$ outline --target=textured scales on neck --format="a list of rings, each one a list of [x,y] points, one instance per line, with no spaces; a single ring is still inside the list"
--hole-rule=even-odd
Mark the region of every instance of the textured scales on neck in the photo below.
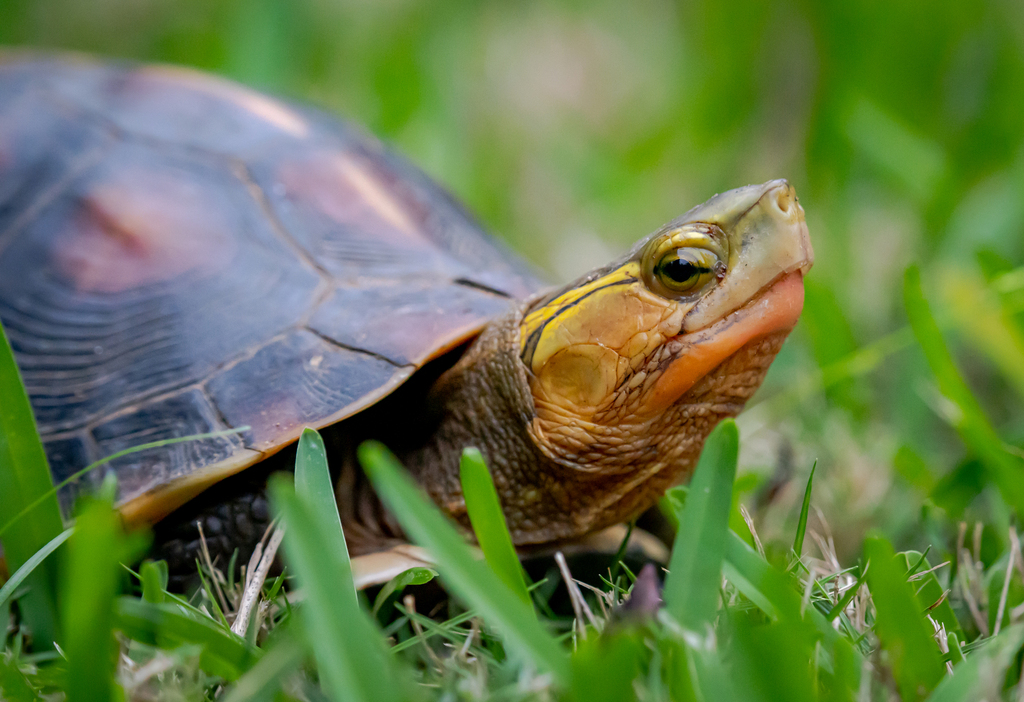
[[[792,187],[784,181],[772,181],[719,194],[641,240],[619,260],[521,305],[493,322],[431,389],[424,416],[430,416],[431,432],[421,443],[407,441],[403,459],[436,503],[465,524],[466,512],[458,477],[461,451],[471,445],[486,455],[515,543],[525,545],[571,539],[634,516],[651,505],[669,486],[690,476],[706,437],[721,419],[736,415],[759,385],[788,332],[795,326],[803,305],[803,276],[814,260],[804,216]]]
[[[759,385],[788,331],[776,332],[751,341],[700,380],[667,411],[643,421],[623,422],[609,415],[603,421],[570,416],[540,420],[530,387],[528,372],[517,351],[523,311],[522,306],[492,323],[453,368],[446,372],[433,388],[431,401],[444,405],[442,421],[429,445],[405,457],[407,465],[435,501],[460,522],[467,523],[457,468],[463,446],[477,446],[486,455],[514,541],[518,546],[571,539],[630,518],[651,506],[668,487],[689,478],[708,433],[725,417],[735,416]]]

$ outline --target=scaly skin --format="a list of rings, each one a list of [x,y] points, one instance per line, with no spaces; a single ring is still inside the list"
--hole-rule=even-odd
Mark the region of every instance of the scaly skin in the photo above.
[[[707,435],[721,419],[736,415],[759,385],[789,330],[779,331],[753,340],[700,380],[667,411],[637,423],[592,423],[586,426],[549,419],[548,442],[543,445],[534,439],[537,414],[527,372],[515,348],[522,311],[518,310],[491,325],[457,365],[445,375],[434,389],[435,398],[449,408],[428,447],[403,457],[407,466],[436,502],[460,521],[467,523],[458,475],[458,459],[463,447],[474,444],[484,452],[502,502],[509,528],[517,545],[537,544],[574,538],[632,517],[653,504],[668,487],[689,477]],[[555,427],[565,429],[556,439]]]

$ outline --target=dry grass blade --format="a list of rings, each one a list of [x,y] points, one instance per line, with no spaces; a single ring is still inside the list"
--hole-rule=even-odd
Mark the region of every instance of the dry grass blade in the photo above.
[[[1011,578],[1013,573],[1015,552],[1011,547],[1006,568],[994,626],[993,635],[998,635],[1000,631],[1003,617],[1005,611]],[[1011,544],[1013,540],[1014,530],[1012,527],[1009,529]]]
[[[972,587],[975,582],[979,582],[971,557],[965,548],[960,551],[960,561],[958,571],[958,581],[960,585],[962,594],[972,618],[984,637],[989,637],[989,629],[987,620],[982,614],[978,605],[978,601],[973,592]]]
[[[1024,554],[1022,554],[1021,546],[1019,536],[1015,528],[1010,528],[1011,546],[1014,556],[1012,559],[1018,572],[1024,581]]]
[[[562,551],[557,551],[555,555],[555,559],[568,591],[579,629],[582,640],[587,640],[586,628],[583,623],[583,617],[586,616],[586,620],[597,630],[601,628],[585,600],[576,582],[572,576]]]
[[[925,578],[928,575],[950,564],[950,561],[945,561],[922,571],[914,574],[909,577],[907,581],[911,582]]]
[[[419,619],[415,616],[417,612],[414,595],[408,594],[403,597],[403,603],[409,614],[409,622],[416,636],[422,643],[424,649],[427,655],[438,671],[444,671],[444,666],[443,661],[439,658],[437,654],[429,644],[426,636]]]
[[[227,613],[230,609],[225,595],[219,581],[220,572],[215,567],[210,556],[201,521],[196,521],[196,525],[200,536],[201,554],[203,560],[203,564],[210,576],[217,599],[222,612]]]
[[[479,627],[476,619],[471,619],[471,628],[462,647],[460,649],[458,654],[460,658],[464,659],[468,656],[468,652],[474,641],[479,636]]]
[[[740,513],[754,541],[755,547],[759,555],[763,558],[765,558],[765,552],[751,516],[745,506],[740,502],[739,507]]]
[[[233,623],[231,629],[235,633],[244,638],[246,632],[253,607],[259,599],[262,588],[284,536],[284,527],[279,525],[275,530],[272,537],[255,570],[251,577],[247,576],[247,583]]]

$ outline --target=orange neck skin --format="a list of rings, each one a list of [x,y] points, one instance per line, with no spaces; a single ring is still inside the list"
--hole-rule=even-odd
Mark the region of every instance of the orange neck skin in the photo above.
[[[754,339],[776,332],[791,330],[796,324],[803,307],[804,290],[801,272],[793,272],[780,277],[758,296],[711,326],[676,337],[673,341],[680,344],[674,358],[660,376],[643,404],[642,414],[649,415],[664,411],[684,394],[701,378]]]

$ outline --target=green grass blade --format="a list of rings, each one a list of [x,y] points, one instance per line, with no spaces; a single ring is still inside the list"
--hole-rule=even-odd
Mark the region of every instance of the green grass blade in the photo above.
[[[471,610],[460,614],[445,622],[438,623],[422,615],[411,613],[398,604],[397,608],[411,620],[415,618],[419,620],[424,629],[423,633],[408,638],[394,645],[391,650],[397,653],[421,644],[434,636],[440,636],[452,643],[459,639],[460,644],[464,642],[464,631],[458,628],[463,624],[475,618],[477,613]]]
[[[460,478],[469,518],[475,534],[486,561],[503,582],[525,603],[532,606],[523,571],[511,539],[492,478],[480,451],[475,448],[465,448],[460,463]]]
[[[53,487],[45,453],[37,432],[31,407],[11,348],[0,325],[0,523],[6,523]],[[10,570],[16,570],[63,531],[64,527],[56,495],[41,500],[39,507],[13,525],[3,540],[4,556]],[[45,647],[57,635],[57,562],[47,560],[33,571],[27,582],[29,590],[21,600],[22,614],[32,631],[38,648]]]
[[[799,560],[802,554],[802,549],[805,537],[814,477],[816,469],[817,461],[815,461],[810,472],[805,489],[793,547],[794,553]]]
[[[348,562],[348,551],[328,465],[324,443],[319,433],[314,429],[307,427],[303,431],[297,446],[295,469],[295,492],[314,509],[322,524],[327,530],[328,541],[323,545]]]
[[[1024,398],[1024,334],[1005,305],[1000,300],[995,290],[961,271],[944,276],[942,288],[947,308],[951,311],[964,340],[988,356],[1015,390],[1020,398]]]
[[[247,672],[229,689],[227,693],[219,698],[221,702],[273,702],[286,679],[298,669],[306,654],[305,646],[299,641],[289,627],[283,632],[279,633],[276,629],[274,639],[259,662]]]
[[[830,648],[844,642],[822,614],[812,607],[802,607],[802,595],[797,591],[794,579],[764,560],[736,534],[730,533],[726,545],[723,571],[727,579],[746,597],[767,614],[775,619],[797,621],[805,618],[812,623],[824,643]]]
[[[375,599],[371,612],[376,615],[391,596],[399,594],[409,585],[421,585],[428,582],[438,575],[434,569],[422,567],[414,567],[404,571],[387,582],[381,589]]]
[[[663,660],[664,682],[668,698],[674,702],[698,702],[699,697],[695,688],[698,681],[694,679],[695,670],[692,664],[694,656],[687,646],[683,637],[668,635],[659,637],[657,650]]]
[[[47,557],[70,537],[75,529],[69,528],[59,534],[29,558],[0,588],[0,608],[4,607],[15,592],[38,565],[44,561]]]
[[[722,563],[729,534],[728,522],[738,454],[738,431],[734,421],[728,418],[719,424],[708,438],[691,483],[679,520],[679,528],[671,557],[663,594],[666,610],[684,626],[700,632],[715,618],[721,582]]]
[[[186,606],[171,602],[159,604],[150,603],[134,597],[125,596],[117,599],[114,608],[116,615],[116,626],[129,637],[144,643],[166,649],[173,649],[185,644],[194,644],[201,647],[199,664],[203,671],[230,681],[236,680],[259,659],[260,652],[244,640],[205,616]]]
[[[8,659],[0,654],[0,698],[7,702],[35,702],[41,699],[29,683],[24,674],[18,667],[15,659]]]
[[[607,634],[581,641],[572,658],[574,700],[578,702],[619,702],[636,698],[632,682],[640,676],[645,657],[645,647],[643,638],[625,630],[617,632],[611,630]]]
[[[366,442],[359,447],[359,458],[377,493],[411,538],[429,551],[436,560],[438,569],[450,589],[472,608],[477,610],[485,621],[499,632],[509,648],[533,663],[539,669],[551,673],[558,683],[567,684],[570,678],[568,657],[552,635],[547,632],[537,619],[531,606],[523,602],[486,564],[476,559],[458,531],[429,500],[407,474],[394,456],[382,445],[376,442]]]
[[[142,585],[142,600],[159,605],[166,600],[166,590],[169,579],[169,570],[166,561],[153,561],[147,560],[142,565],[140,571],[140,578]]]
[[[736,534],[730,532],[722,571],[728,580],[746,597],[772,618],[787,626],[797,625],[789,631],[801,631],[804,638],[819,641],[823,652],[830,657],[834,684],[839,688],[855,689],[859,682],[862,658],[851,642],[837,632],[815,606],[805,606],[794,578],[766,562]]]
[[[819,698],[815,693],[808,660],[813,659],[816,640],[811,629],[797,622],[785,620],[764,625],[741,622],[735,627],[735,641],[733,653],[738,660],[734,668],[734,685],[742,682],[746,692],[738,699],[783,700],[790,702],[811,702]]]
[[[295,491],[314,512],[317,522],[324,530],[324,548],[341,560],[343,569],[351,581],[351,564],[326,455],[326,450],[321,435],[314,429],[308,427],[303,430],[297,448],[295,470]],[[338,593],[346,599],[346,608],[358,608],[357,592],[353,581],[352,592]]]
[[[954,668],[965,661],[964,653],[960,643],[959,637],[954,633],[948,633],[947,642],[949,650],[949,659]]]
[[[1004,450],[1002,442],[958,370],[936,323],[922,289],[919,270],[912,266],[906,270],[904,282],[904,301],[910,323],[916,337],[937,380],[940,391],[957,407],[956,417],[951,420],[964,442],[985,466],[990,479],[996,485],[1003,497],[1020,515],[1024,516],[1024,462]]]
[[[733,673],[717,650],[698,649],[694,648],[689,650],[690,662],[696,685],[697,699],[703,702],[717,702],[721,700],[752,702],[769,702],[765,700],[757,700],[749,689],[743,689],[738,685]],[[683,700],[688,696],[684,693]]]
[[[965,660],[954,667],[954,675],[945,677],[928,698],[926,702],[971,702],[981,699],[1000,699],[999,693],[1006,671],[1015,661],[1019,652],[1024,645],[1024,624],[1015,624],[1002,631],[996,636],[986,640],[981,647],[973,650]],[[991,696],[984,693],[991,690]]]
[[[904,578],[905,565],[897,562],[891,546],[882,536],[867,537],[865,544],[865,556],[868,561],[866,580],[876,609],[875,630],[891,661],[895,678],[903,700],[907,701],[923,699],[941,680],[944,673],[937,645],[932,636],[932,628],[921,611],[911,586]]]
[[[270,482],[271,497],[286,526],[284,546],[286,559],[306,597],[299,611],[310,647],[317,661],[322,685],[335,700],[357,702],[398,702],[409,699],[413,692],[410,678],[385,648],[379,632],[359,605],[347,556],[339,552],[332,516],[320,513],[281,476]]]
[[[408,689],[409,681],[382,645],[375,644],[380,638],[379,633],[361,608],[352,576],[350,559],[337,505],[323,441],[315,429],[305,428],[297,448],[294,495],[289,495],[287,486],[276,488],[284,494],[282,508],[288,514],[301,504],[309,519],[291,516],[286,534],[286,555],[292,564],[294,554],[296,572],[302,587],[318,598],[318,603],[303,608],[305,628],[318,641],[327,641],[323,652],[334,651],[329,657],[320,653],[320,646],[313,647],[322,675],[326,669],[335,694],[340,699],[373,699],[374,684],[379,687],[379,675],[386,675],[391,681],[399,676]],[[308,559],[314,546],[323,554],[325,569]],[[323,599],[334,589],[331,610]],[[332,610],[332,617],[320,620],[321,614]],[[358,644],[358,638],[365,638],[368,643]],[[334,624],[333,630],[328,632],[326,624]],[[296,518],[297,527],[290,526]],[[361,634],[353,638],[352,631]]]
[[[83,511],[77,516],[75,530],[68,544],[66,564],[62,574],[61,603],[63,639],[63,651],[67,660],[67,680],[65,691],[69,702],[111,700],[114,693],[114,677],[118,644],[113,634],[114,622],[113,605],[120,585],[121,569],[119,562],[126,545],[118,516],[107,501],[90,500]]]
[[[911,581],[918,604],[919,611],[927,611],[935,621],[944,626],[948,634],[955,634],[963,638],[964,633],[949,600],[948,596],[944,598],[945,588],[940,584],[935,572],[930,572],[924,575],[919,575]],[[923,554],[913,551],[897,553],[897,563],[902,567],[905,563],[909,569],[916,565],[915,573],[923,573],[931,569],[931,564],[927,557],[927,553]],[[1002,579],[999,578],[999,586],[1001,590]],[[998,594],[994,601],[998,602]]]

